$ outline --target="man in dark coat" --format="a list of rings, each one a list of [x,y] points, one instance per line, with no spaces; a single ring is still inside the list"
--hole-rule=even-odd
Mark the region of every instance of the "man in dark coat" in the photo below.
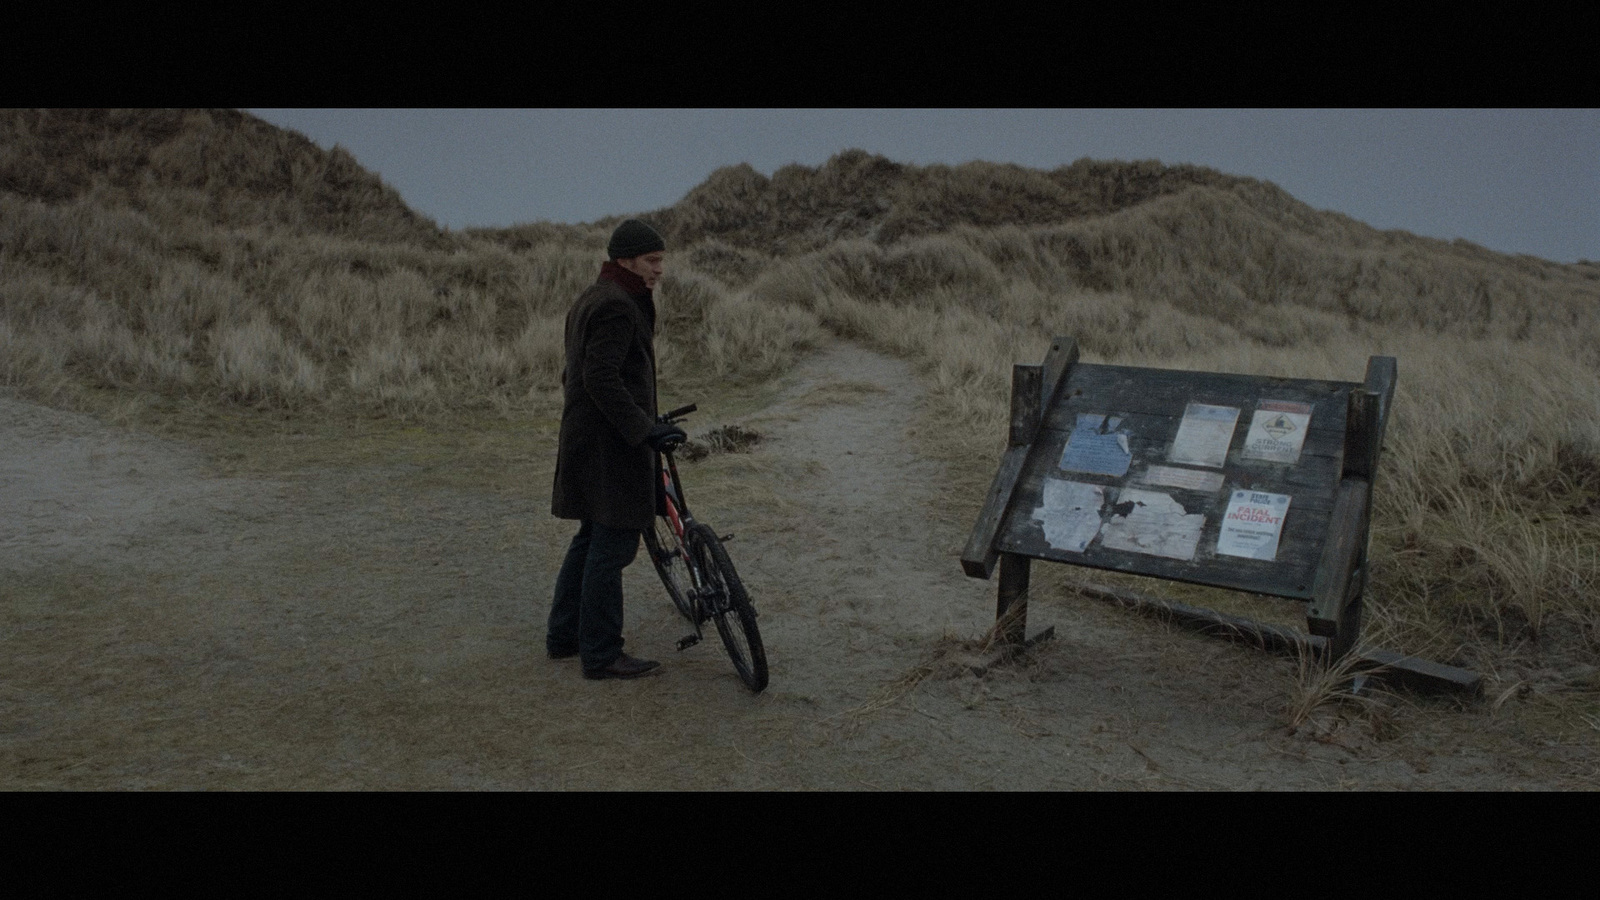
[[[615,228],[607,248],[610,260],[601,267],[598,280],[579,297],[565,320],[564,402],[552,502],[554,516],[581,521],[557,577],[546,638],[550,658],[580,657],[585,678],[631,678],[650,673],[660,664],[624,654],[622,571],[635,558],[642,530],[651,526],[656,512],[657,452],[663,441],[686,436],[680,428],[658,423],[653,340],[656,312],[652,293],[663,272],[664,241],[653,227],[633,218]]]

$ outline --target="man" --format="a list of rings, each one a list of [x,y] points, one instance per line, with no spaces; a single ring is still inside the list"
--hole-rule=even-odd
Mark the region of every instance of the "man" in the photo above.
[[[548,656],[557,659],[579,656],[585,678],[632,678],[651,673],[660,664],[624,654],[622,571],[635,557],[643,529],[650,527],[657,512],[657,452],[665,440],[685,438],[682,429],[658,423],[653,340],[656,313],[652,291],[662,276],[665,246],[662,237],[645,222],[629,218],[615,229],[608,244],[609,261],[602,265],[597,281],[578,298],[565,320],[564,401],[552,503],[554,516],[581,521],[557,576],[546,639]]]

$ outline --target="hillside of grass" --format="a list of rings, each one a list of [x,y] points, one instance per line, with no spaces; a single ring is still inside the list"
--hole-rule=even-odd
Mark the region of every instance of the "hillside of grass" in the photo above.
[[[340,147],[324,152],[303,135],[274,126],[246,113],[227,109],[75,110],[11,109],[0,111],[0,195],[57,206],[83,203],[135,211],[167,227],[284,228],[339,234],[374,241],[435,243],[440,230],[435,223],[409,209],[397,194]]]
[[[723,382],[758,382],[782,371],[831,333],[913,360],[932,386],[960,501],[978,507],[1004,434],[1011,364],[1038,361],[1053,335],[1076,337],[1088,361],[1358,381],[1371,354],[1397,356],[1401,376],[1378,481],[1373,588],[1406,648],[1450,661],[1484,640],[1504,653],[1554,645],[1594,655],[1600,623],[1600,265],[1568,265],[1385,230],[1306,206],[1272,184],[1189,166],[1085,159],[1047,172],[985,162],[919,168],[851,149],[816,167],[786,166],[767,178],[746,165],[720,169],[671,207],[640,212],[668,235],[670,271],[659,291],[662,382],[714,393]],[[561,323],[568,303],[594,278],[613,220],[449,232],[436,227],[351,157],[234,110],[0,111],[0,385],[55,406],[303,417],[385,417],[425,421],[468,414],[551,418],[557,408]]]

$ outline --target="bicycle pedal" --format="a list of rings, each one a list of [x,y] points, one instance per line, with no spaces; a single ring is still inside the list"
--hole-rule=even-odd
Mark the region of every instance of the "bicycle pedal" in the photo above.
[[[691,634],[682,638],[677,641],[677,650],[682,651],[700,642],[701,638],[699,634]]]

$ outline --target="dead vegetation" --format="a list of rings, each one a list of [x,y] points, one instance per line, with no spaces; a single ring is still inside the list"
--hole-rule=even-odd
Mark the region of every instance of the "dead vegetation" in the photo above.
[[[688,461],[698,461],[714,454],[747,452],[761,442],[762,436],[758,431],[735,424],[714,427],[695,438],[691,438],[683,444],[680,457]]]
[[[1047,172],[989,163],[919,168],[848,150],[819,167],[787,166],[768,178],[743,165],[719,170],[672,208],[645,213],[667,232],[676,260],[660,290],[662,382],[703,394],[774,378],[831,333],[913,360],[927,381],[952,503],[977,510],[1004,433],[1011,363],[1038,361],[1052,336],[1076,337],[1089,361],[1355,381],[1370,354],[1397,356],[1401,376],[1376,490],[1371,613],[1403,649],[1443,661],[1511,672],[1594,664],[1600,604],[1600,270],[1386,231],[1306,206],[1270,184],[1197,168],[1085,159]],[[147,426],[206,417],[220,426],[238,414],[435,421],[468,416],[546,421],[555,415],[562,317],[571,298],[592,280],[611,221],[448,232],[410,211],[393,190],[350,157],[231,110],[4,110],[0,124],[0,385],[54,405],[125,414]],[[707,454],[748,448],[755,438],[729,432],[701,437]]]

